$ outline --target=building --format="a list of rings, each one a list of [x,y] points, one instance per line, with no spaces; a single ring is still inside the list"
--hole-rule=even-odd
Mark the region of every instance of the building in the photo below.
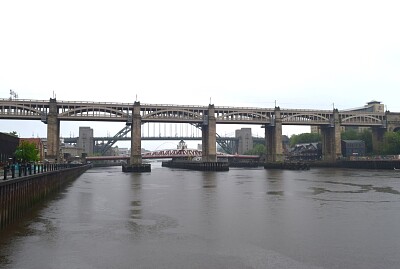
[[[16,136],[0,132],[0,165],[3,164],[7,163],[8,161],[14,157],[14,154],[19,144],[19,138]]]
[[[300,144],[296,144],[293,148],[291,148],[288,154],[288,158],[292,161],[307,160],[311,161],[312,160],[320,160],[322,157],[322,150],[321,143],[304,143]]]
[[[66,162],[70,162],[79,159],[81,159],[83,151],[83,149],[78,147],[75,145],[67,144],[63,144],[62,149],[63,154],[63,158]]]
[[[243,154],[248,151],[252,149],[253,149],[253,141],[252,132],[251,128],[241,128],[240,130],[236,130],[235,133],[235,138],[238,138],[238,154]]]
[[[341,143],[342,154],[344,157],[357,156],[364,156],[366,151],[366,149],[365,142],[361,140],[342,140]]]
[[[94,140],[93,129],[89,127],[79,127],[79,135],[77,145],[78,148],[82,148],[83,152],[84,153],[88,155],[93,155],[94,151]]]

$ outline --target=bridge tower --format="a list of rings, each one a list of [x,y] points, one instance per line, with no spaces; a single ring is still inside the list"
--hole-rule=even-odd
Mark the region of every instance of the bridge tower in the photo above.
[[[266,163],[283,162],[283,157],[282,134],[282,120],[279,106],[275,108],[274,116],[271,120],[271,124],[265,126],[265,133],[266,157]]]
[[[215,162],[217,161],[216,150],[216,124],[215,109],[213,104],[209,104],[207,115],[204,115],[204,118],[202,126],[202,160],[206,162]]]
[[[49,107],[49,113],[48,113],[46,118],[45,123],[47,123],[47,152],[46,159],[47,159],[51,162],[59,162],[59,156],[60,134],[60,121],[58,118],[58,112],[57,103],[55,98],[50,98]]]
[[[338,158],[342,156],[341,149],[341,127],[338,109],[333,109],[333,116],[330,120],[330,125],[321,127],[322,143],[322,157],[324,161],[335,162]]]
[[[129,163],[128,165],[123,165],[122,168],[123,172],[151,172],[151,164],[142,164],[141,145],[141,126],[142,124],[140,110],[140,102],[135,101],[133,106],[131,134],[131,151]]]

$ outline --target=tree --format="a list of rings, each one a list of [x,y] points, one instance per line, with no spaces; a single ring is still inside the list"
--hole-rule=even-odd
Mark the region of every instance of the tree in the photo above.
[[[264,155],[266,151],[266,147],[262,144],[254,144],[256,145],[252,148],[254,149],[249,150],[243,154],[247,155],[256,155],[260,156]]]
[[[308,143],[316,143],[321,141],[322,139],[321,135],[317,133],[301,133],[303,134],[296,135],[292,135],[290,138],[290,144],[292,147],[297,144]]]
[[[359,139],[365,142],[366,149],[366,153],[371,153],[373,152],[372,137],[372,132],[369,130],[364,130],[363,132],[359,133]]]
[[[400,133],[398,132],[386,132],[384,135],[384,139],[383,152],[384,154],[395,155],[400,154]]]
[[[344,140],[359,140],[360,138],[359,134],[356,130],[352,129],[348,130],[347,130],[341,133],[341,139]]]
[[[23,162],[31,162],[38,161],[39,159],[39,152],[37,148],[36,147],[35,143],[33,143],[26,141],[22,141],[15,151],[15,156],[18,161]]]

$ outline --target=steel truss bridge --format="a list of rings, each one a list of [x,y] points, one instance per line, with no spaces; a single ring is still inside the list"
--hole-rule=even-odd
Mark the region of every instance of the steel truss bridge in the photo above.
[[[110,148],[118,141],[131,141],[131,137],[125,136],[116,136],[112,137],[94,137],[93,139],[94,143],[99,142],[103,142],[100,144],[101,148],[95,151],[101,153],[101,155],[105,155]],[[220,146],[226,153],[233,154],[237,152],[239,139],[235,137],[225,137],[217,136],[216,141]],[[187,141],[201,141],[203,137],[199,136],[151,136],[153,137],[146,136],[142,136],[141,139],[143,141],[176,141],[180,140]],[[71,137],[69,138],[63,138],[64,143],[78,143],[78,137]],[[253,137],[253,141],[260,143],[263,143],[265,139],[258,137]]]
[[[51,101],[54,100],[56,107],[57,118],[62,121],[97,121],[130,122],[133,112],[133,103],[81,102],[83,101],[60,101],[53,99],[48,100],[0,99],[0,119],[31,120],[40,120],[47,123],[47,116],[50,112]],[[208,106],[169,105],[157,104],[140,104],[140,112],[142,123],[153,122],[184,123],[202,124],[208,115]],[[277,108],[235,107],[221,107],[215,106],[215,116],[217,124],[244,124],[273,125],[275,121],[275,117],[277,113]],[[333,116],[334,110],[283,109],[279,109],[280,118],[283,125],[310,125],[329,126],[333,124]],[[386,113],[382,112],[350,111],[338,111],[340,124],[343,126],[369,126],[386,127]]]

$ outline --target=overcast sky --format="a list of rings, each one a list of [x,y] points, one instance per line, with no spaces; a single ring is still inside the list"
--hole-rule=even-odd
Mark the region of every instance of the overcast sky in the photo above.
[[[0,5],[0,98],[8,98],[11,89],[18,93],[19,98],[47,100],[54,95],[59,100],[130,102],[137,100],[146,103],[209,105],[210,100],[217,106],[273,107],[275,103],[282,108],[348,109],[362,106],[373,99],[383,102],[390,111],[400,112],[400,1],[337,1],[249,1],[206,1],[83,1],[35,1],[1,0]],[[22,136],[46,136],[46,126],[38,122],[23,122],[0,120],[0,132],[17,131]],[[92,126],[96,136],[115,135],[124,125],[88,123],[84,126]],[[80,123],[61,123],[61,135],[77,134]],[[290,129],[285,127],[284,134],[303,131],[305,128]]]

